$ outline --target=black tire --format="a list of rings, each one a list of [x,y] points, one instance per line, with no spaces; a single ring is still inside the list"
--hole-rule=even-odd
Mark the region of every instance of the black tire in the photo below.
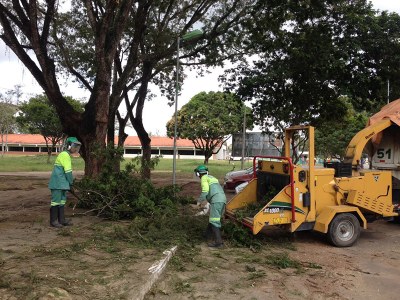
[[[336,215],[332,221],[329,226],[328,234],[328,238],[329,242],[338,247],[350,247],[356,242],[359,237],[361,229],[359,221],[356,216],[350,213],[342,213]]]
[[[394,216],[393,223],[395,223],[400,224],[400,216],[396,216],[395,218]]]

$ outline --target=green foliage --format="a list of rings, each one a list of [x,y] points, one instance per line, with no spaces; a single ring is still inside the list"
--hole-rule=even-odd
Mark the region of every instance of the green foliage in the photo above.
[[[249,17],[248,0],[232,0],[224,1],[210,0],[174,1],[170,3],[163,1],[105,1],[101,0],[93,1],[90,9],[77,0],[63,2],[31,0],[27,6],[17,1],[2,1],[0,8],[0,17],[3,33],[0,37],[14,53],[24,53],[27,48],[32,49],[33,57],[18,55],[39,82],[59,112],[65,113],[62,119],[63,127],[71,134],[80,138],[83,142],[82,153],[86,159],[94,163],[87,164],[86,174],[96,175],[102,164],[100,160],[91,160],[92,144],[101,143],[105,146],[106,133],[103,126],[108,126],[109,133],[115,130],[115,117],[117,113],[121,136],[129,118],[145,147],[149,145],[148,135],[143,126],[143,111],[146,101],[154,96],[149,91],[148,87],[150,82],[160,87],[161,93],[169,99],[173,101],[175,87],[174,74],[176,58],[177,38],[181,36],[180,51],[181,57],[196,66],[206,65],[221,66],[224,59],[244,55],[235,45],[241,42],[241,19]],[[90,94],[85,113],[78,115],[61,97],[59,80],[63,75],[77,82]],[[187,34],[200,25],[207,33],[195,40],[189,40]],[[128,112],[125,117],[121,119],[118,109],[124,100]],[[181,64],[179,80],[183,81],[185,64]],[[149,159],[146,152],[144,159]]]
[[[342,118],[342,122],[337,122],[333,120],[328,120],[315,129],[315,146],[317,155],[325,158],[329,157],[336,158],[343,158],[347,147],[349,143],[354,136],[356,134],[366,126],[368,119],[368,114],[364,112],[359,113],[354,110],[348,98],[342,96],[339,100],[347,107],[346,111]]]
[[[193,289],[193,288],[189,282],[180,280],[179,281],[175,283],[175,285],[174,289],[177,293],[181,294],[184,293],[188,293],[194,290]]]
[[[130,164],[129,168],[141,174],[143,178],[146,178],[145,174],[146,170],[154,170],[159,163],[160,161],[160,157],[158,156],[151,157],[150,160],[144,160],[142,156],[138,156],[134,158],[133,158]]]
[[[223,228],[224,238],[229,241],[230,244],[237,247],[246,247],[250,248],[254,252],[259,252],[261,248],[276,247],[282,249],[282,248],[293,251],[297,250],[291,241],[289,237],[287,232],[280,232],[278,236],[270,236],[263,234],[253,235],[251,231],[246,227],[241,224],[228,221],[223,224]],[[245,261],[249,262],[256,262],[257,259],[252,258],[251,261],[247,260]]]
[[[98,178],[92,178],[86,177],[75,185],[79,192],[79,199],[78,206],[82,208],[86,208],[97,213],[97,215],[115,220],[122,219],[130,219],[136,216],[150,216],[155,215],[170,214],[176,211],[177,198],[173,195],[178,191],[172,187],[155,188],[151,182],[134,175],[125,170],[119,173],[106,176],[103,172]]]
[[[218,152],[222,144],[231,134],[239,132],[243,126],[243,114],[245,108],[247,117],[246,127],[250,129],[253,127],[253,120],[251,110],[242,103],[238,97],[231,93],[213,92],[201,92],[193,97],[178,113],[177,118],[177,136],[181,138],[186,138],[192,141],[197,149],[204,151],[205,159],[205,164],[212,155]],[[167,123],[167,133],[170,138],[174,136],[175,121],[174,117]]]
[[[356,111],[372,111],[378,109],[386,102],[386,80],[390,79],[392,100],[400,96],[399,66],[400,46],[400,16],[396,14],[378,13],[373,10],[370,3],[366,1],[352,1],[342,0],[333,2],[327,1],[267,1],[259,0],[253,8],[253,20],[245,24],[245,29],[248,34],[246,46],[259,56],[253,63],[243,63],[231,69],[225,83],[226,88],[237,92],[242,98],[254,101],[253,110],[257,123],[268,131],[272,126],[276,129],[281,129],[294,124],[310,124],[318,126],[327,120],[341,122],[343,116],[346,112],[346,107],[338,98],[342,95],[347,95]]]
[[[205,218],[197,218],[183,208],[165,211],[160,213],[156,213],[152,215],[147,214],[142,216],[138,216],[134,217],[131,223],[127,227],[119,226],[115,226],[113,235],[117,237],[121,240],[132,242],[137,246],[148,247],[155,247],[163,249],[172,245],[178,245],[183,250],[188,251],[194,247],[202,241],[202,234],[207,225],[208,220]]]
[[[14,130],[16,126],[16,120],[14,116],[17,111],[17,107],[11,104],[7,103],[0,102],[0,133],[3,137],[4,134],[12,133]]]
[[[242,208],[235,210],[235,218],[239,219],[237,220],[242,220],[243,218],[250,217],[254,217],[267,203],[267,201],[262,201],[258,202],[254,202],[249,204]]]
[[[43,136],[46,142],[48,149],[48,163],[54,147],[65,137],[59,117],[53,104],[48,99],[44,94],[32,98],[19,106],[20,112],[16,119],[21,131],[35,134],[39,134]],[[66,99],[74,109],[79,112],[83,112],[83,107],[80,102],[70,97],[66,97]]]
[[[256,237],[252,235],[250,231],[246,228],[244,227],[231,222],[228,222],[223,225],[223,230],[224,234],[234,246],[250,247],[254,249],[260,249],[262,245],[262,242]]]
[[[322,266],[316,263],[311,262],[307,262],[306,264],[305,262],[305,266],[309,268],[316,269],[322,269]]]
[[[303,267],[299,261],[291,259],[288,254],[289,253],[276,253],[267,256],[266,263],[279,269],[294,268],[299,270]]]
[[[257,201],[250,203],[242,208],[238,209],[235,210],[235,218],[239,219],[240,220],[247,217],[253,217],[268,203],[276,196],[278,192],[277,191],[275,187],[271,185],[270,184],[267,188],[267,192],[266,193],[263,197],[263,201]]]
[[[63,135],[61,123],[54,106],[43,93],[31,98],[28,102],[22,103],[19,108],[20,112],[19,116],[17,117],[17,121],[20,126],[21,131],[34,134],[40,134],[46,137],[53,136],[55,137]],[[83,111],[83,106],[79,101],[75,100],[70,97],[66,97],[69,103],[73,106],[76,111],[81,112]]]
[[[114,169],[115,165],[115,160],[122,160],[122,149],[112,147],[108,147],[105,151],[100,149],[96,156],[106,160],[100,173],[97,177],[85,177],[74,185],[79,198],[78,207],[85,208],[97,213],[97,215],[115,220],[122,219],[131,219],[138,216],[168,216],[176,212],[178,203],[182,199],[175,195],[180,191],[178,187],[169,186],[157,188],[152,184],[150,180],[142,179],[138,174],[142,168],[138,163],[141,159],[135,158],[132,162],[125,164],[125,169],[119,172]],[[151,165],[156,166],[158,158]]]
[[[246,265],[245,267],[246,271],[250,273],[247,277],[247,280],[254,280],[265,276],[266,275],[265,271],[261,270],[257,270],[256,268],[252,266]]]

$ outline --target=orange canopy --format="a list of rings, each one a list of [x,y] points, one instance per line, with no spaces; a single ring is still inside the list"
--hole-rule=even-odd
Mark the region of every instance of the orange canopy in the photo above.
[[[393,101],[386,105],[377,113],[371,117],[370,117],[368,122],[368,126],[373,124],[385,118],[388,118],[395,123],[400,126],[400,99],[396,99],[398,100]]]
[[[377,122],[383,119],[388,118],[394,123],[400,126],[400,99],[396,100],[391,102],[386,105],[377,113],[376,114],[369,118],[367,126],[372,125]],[[382,132],[380,132],[375,135],[371,140],[374,145],[376,145],[380,143],[382,136]]]

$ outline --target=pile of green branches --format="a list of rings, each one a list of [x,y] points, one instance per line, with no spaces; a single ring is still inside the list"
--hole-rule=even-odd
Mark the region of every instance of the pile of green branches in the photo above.
[[[268,188],[266,193],[260,201],[255,201],[257,202],[250,203],[243,207],[236,210],[234,211],[236,219],[240,220],[247,217],[253,217],[268,203],[276,196],[277,192],[276,188],[274,186],[270,185]]]
[[[124,170],[117,172],[113,170],[113,165],[111,162],[104,165],[102,171],[98,176],[93,178],[87,177],[78,182],[74,183],[75,194],[78,199],[77,207],[87,209],[86,213],[90,212],[102,217],[114,220],[129,219],[139,216],[147,217],[172,214],[176,213],[180,203],[184,203],[190,200],[178,196],[179,187],[175,186],[169,186],[157,188],[147,179],[143,179],[140,175],[140,168],[137,167],[139,159],[134,159],[131,163],[127,163]]]

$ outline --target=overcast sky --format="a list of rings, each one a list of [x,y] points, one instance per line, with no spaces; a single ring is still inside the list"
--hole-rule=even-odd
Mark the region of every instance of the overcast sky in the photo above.
[[[4,94],[8,90],[12,89],[17,84],[22,85],[22,90],[26,98],[42,93],[42,89],[37,84],[28,71],[5,46],[0,39],[0,92]],[[159,96],[145,104],[143,118],[145,129],[154,135],[165,135],[165,124],[174,115],[174,107],[167,106],[167,98]],[[188,102],[193,96],[202,91],[217,91],[222,90],[218,83],[218,76],[224,72],[220,67],[216,69],[210,69],[210,73],[203,77],[197,77],[195,72],[189,73],[182,88],[182,93],[178,100],[178,109]],[[371,1],[376,9],[394,11],[400,14],[400,0],[375,0]],[[87,97],[84,92],[78,89],[77,86],[69,82],[65,81],[62,88],[66,95],[70,95],[78,99]],[[129,135],[136,135],[135,130],[126,130]],[[152,86],[152,92],[158,94],[158,88]]]

